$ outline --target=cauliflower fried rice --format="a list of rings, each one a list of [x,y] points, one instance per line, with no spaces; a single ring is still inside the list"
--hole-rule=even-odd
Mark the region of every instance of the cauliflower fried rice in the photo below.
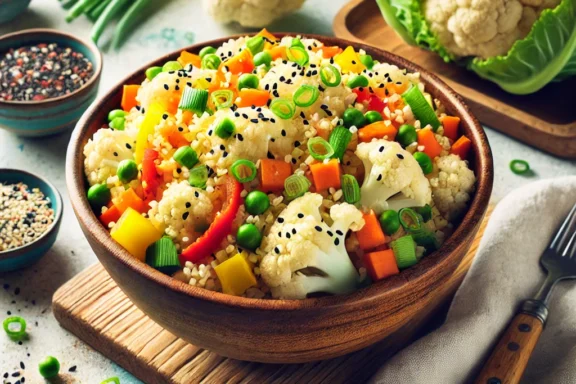
[[[121,110],[110,111],[109,123],[98,130],[84,148],[86,177],[90,186],[88,198],[101,222],[111,231],[112,237],[137,258],[187,284],[230,294],[255,298],[301,299],[320,294],[345,294],[410,267],[442,244],[465,212],[477,181],[467,159],[471,142],[458,131],[458,121],[427,93],[418,75],[386,63],[376,62],[362,50],[326,46],[320,41],[299,37],[276,38],[264,30],[255,37],[242,37],[196,54],[183,52],[178,60],[148,71],[143,84],[125,86]],[[165,247],[168,238],[173,247]]]

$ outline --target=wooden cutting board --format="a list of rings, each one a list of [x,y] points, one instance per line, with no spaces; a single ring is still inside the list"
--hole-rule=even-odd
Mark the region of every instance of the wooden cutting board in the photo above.
[[[560,83],[553,83],[534,94],[521,96],[508,94],[492,83],[478,77],[472,72],[453,64],[444,63],[436,54],[405,44],[385,22],[375,0],[353,0],[342,8],[335,18],[333,27],[336,37],[362,42],[394,53],[414,62],[437,75],[464,97],[476,116],[482,123],[505,133],[526,143],[561,157],[576,159],[576,77]]]
[[[55,316],[62,326],[143,381],[150,384],[171,383],[175,384],[206,383],[322,383],[362,383],[372,376],[385,360],[417,338],[439,325],[443,320],[449,303],[436,303],[428,309],[422,321],[407,324],[394,335],[366,349],[338,358],[314,363],[287,365],[252,363],[225,358],[187,343],[157,325],[132,304],[99,263],[88,268],[60,287],[54,295],[52,308]],[[454,293],[470,267],[492,209],[490,207],[467,254],[452,276],[440,289]]]

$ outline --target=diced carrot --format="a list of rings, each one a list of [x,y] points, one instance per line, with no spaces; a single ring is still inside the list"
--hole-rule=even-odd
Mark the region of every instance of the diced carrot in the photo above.
[[[107,227],[108,227],[111,222],[117,222],[121,216],[121,214],[117,207],[114,205],[110,206],[105,212],[101,214],[99,218],[102,223]]]
[[[313,48],[313,51],[316,52],[320,50],[322,50],[323,59],[324,58],[331,58],[342,52],[342,48],[341,48],[337,46],[323,46],[319,47]]]
[[[452,140],[456,140],[458,136],[458,130],[459,126],[460,118],[455,116],[444,116],[441,120],[444,130],[444,135]]]
[[[173,114],[173,115],[177,113],[181,97],[181,92],[175,91],[174,91],[172,95],[165,99],[165,103],[166,111],[171,114]]]
[[[425,128],[418,131],[418,145],[424,147],[423,152],[427,154],[432,160],[440,154],[443,149],[436,139],[433,131],[429,128]]]
[[[458,155],[462,160],[466,160],[468,156],[471,146],[471,141],[465,136],[461,136],[452,146],[450,152],[450,153]]]
[[[269,52],[271,56],[273,61],[280,58],[284,60],[288,59],[287,58],[287,55],[286,46],[273,46],[275,47],[271,47],[268,51]]]
[[[282,160],[262,159],[260,162],[260,172],[261,188],[266,191],[277,191],[283,189],[285,180],[293,173],[290,165]]]
[[[276,42],[277,40],[278,39],[265,28],[263,28],[257,35],[257,36],[261,36],[272,42]]]
[[[399,274],[399,270],[397,264],[393,251],[390,249],[381,251],[364,254],[364,260],[367,271],[372,279],[372,280],[377,281],[393,275]]]
[[[362,128],[358,130],[358,137],[360,142],[369,142],[375,139],[387,138],[387,140],[392,141],[396,138],[397,130],[392,124],[387,125],[385,121],[377,121]]]
[[[187,125],[189,125],[193,118],[194,114],[192,111],[188,110],[184,110],[182,113],[182,122],[186,124]]]
[[[365,251],[373,249],[385,243],[386,239],[376,215],[372,210],[368,213],[364,213],[363,216],[365,224],[360,231],[356,232],[357,238],[361,249]]]
[[[331,131],[329,128],[324,128],[319,125],[316,129],[317,131],[317,136],[321,137],[326,140],[329,140],[329,138]]]
[[[121,103],[122,109],[127,112],[128,112],[134,107],[138,105],[136,98],[140,85],[123,85],[123,91]]]
[[[195,67],[200,68],[201,66],[201,60],[200,56],[186,51],[182,51],[177,61],[184,67],[189,64],[191,64]]]
[[[168,134],[167,138],[172,147],[177,148],[184,146],[188,146],[190,143],[184,136],[182,133],[177,130],[174,130]]]
[[[325,163],[321,162],[312,164],[310,165],[310,169],[312,174],[316,191],[321,191],[326,190],[332,187],[336,189],[339,189],[341,185],[341,172],[340,165],[337,159],[333,159]]]
[[[141,213],[145,212],[147,209],[145,202],[140,198],[132,188],[130,188],[125,191],[116,199],[115,204],[120,214],[123,214],[126,209],[131,208]]]
[[[243,88],[245,89],[240,90],[238,94],[239,101],[235,102],[238,107],[249,107],[253,105],[258,107],[259,106],[265,106],[270,98],[270,95],[268,91],[248,88]]]
[[[231,74],[251,73],[255,67],[253,62],[253,58],[251,53],[249,49],[244,49],[239,53],[227,60],[222,63],[220,68],[226,67]]]

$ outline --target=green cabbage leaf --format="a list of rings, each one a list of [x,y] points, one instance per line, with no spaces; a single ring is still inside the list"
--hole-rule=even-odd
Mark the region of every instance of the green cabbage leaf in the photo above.
[[[515,94],[529,94],[537,91],[552,81],[559,81],[576,75],[576,0],[563,0],[556,8],[543,11],[526,38],[516,41],[507,54],[486,59],[476,58],[457,59],[445,49],[431,30],[422,10],[422,0],[377,0],[385,20],[407,43],[425,48],[438,53],[446,62],[455,61],[466,66],[481,77],[494,82],[508,92]]]

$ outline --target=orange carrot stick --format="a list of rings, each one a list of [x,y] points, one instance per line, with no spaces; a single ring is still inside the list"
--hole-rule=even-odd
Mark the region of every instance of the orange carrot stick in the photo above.
[[[262,189],[266,191],[277,191],[283,189],[285,180],[292,174],[291,165],[281,160],[263,159],[260,162],[260,177]]]
[[[325,163],[321,162],[312,164],[310,165],[310,169],[312,174],[316,191],[321,191],[326,190],[332,187],[336,189],[339,189],[341,185],[341,174],[340,165],[337,159],[333,159]]]
[[[458,136],[458,130],[459,126],[460,118],[455,116],[446,116],[441,119],[441,120],[444,130],[444,135],[452,140],[456,140]]]
[[[442,148],[436,139],[433,132],[430,128],[425,128],[418,131],[418,145],[424,147],[423,153],[425,153],[432,159],[440,155]]]
[[[361,249],[365,251],[373,249],[385,243],[386,242],[386,238],[383,232],[377,217],[373,211],[368,212],[370,213],[365,213],[363,216],[365,224],[360,231],[356,232],[359,244]]]
[[[375,282],[394,275],[399,274],[399,271],[394,254],[392,250],[388,248],[388,250],[379,251],[365,254],[364,259],[365,265],[370,276]]]
[[[468,156],[471,146],[471,141],[465,136],[461,136],[452,146],[450,152],[450,153],[458,155],[462,160],[466,160]]]
[[[392,124],[388,125],[383,121],[377,121],[362,128],[358,130],[358,137],[361,142],[369,142],[373,139],[378,139],[385,138],[390,141],[392,141],[396,138],[397,130]]]
[[[121,103],[122,109],[127,112],[128,112],[134,107],[138,104],[136,98],[140,85],[123,85],[123,91]]]

